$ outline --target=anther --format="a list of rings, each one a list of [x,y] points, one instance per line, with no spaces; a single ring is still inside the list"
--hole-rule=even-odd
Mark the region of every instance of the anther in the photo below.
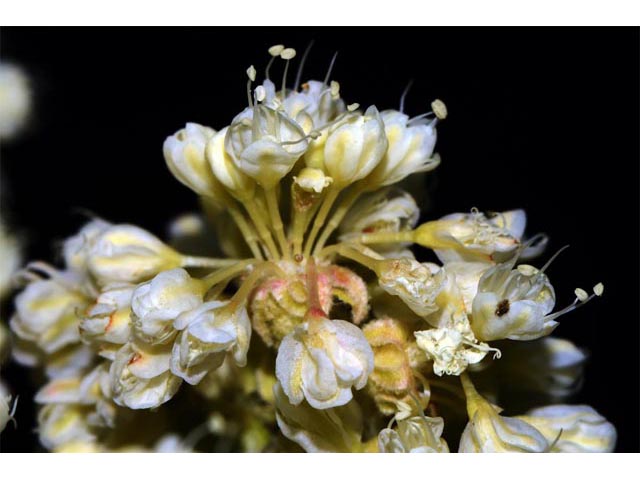
[[[437,99],[431,103],[431,106],[432,110],[438,119],[442,120],[446,118],[448,113],[446,105],[441,100]]]
[[[296,55],[296,50],[292,48],[284,48],[280,53],[280,57],[285,60],[289,60],[293,59]]]
[[[576,296],[581,302],[585,302],[588,300],[589,296],[586,291],[580,288],[576,288],[574,292]]]
[[[604,286],[603,283],[598,283],[598,284],[594,286],[593,290],[596,296],[602,296],[604,290]]]
[[[265,88],[261,85],[255,88],[255,97],[258,102],[262,102],[265,100],[266,96],[266,92]]]
[[[274,45],[269,48],[268,51],[271,56],[274,57],[280,56],[281,52],[285,49],[285,46],[281,44],[277,44],[279,45]]]
[[[353,103],[347,106],[347,110],[350,112],[352,112],[358,109],[361,106],[357,103]]]
[[[330,89],[331,95],[334,100],[338,98],[339,98],[340,86],[340,84],[336,81],[331,81],[330,85]]]

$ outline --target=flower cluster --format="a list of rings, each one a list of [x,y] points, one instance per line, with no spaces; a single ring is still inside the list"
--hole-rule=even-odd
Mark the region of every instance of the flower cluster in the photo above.
[[[161,437],[179,424],[187,439],[173,442],[173,450],[191,450],[208,435],[216,439],[210,448],[256,451],[424,452],[473,451],[611,451],[615,442],[615,428],[590,407],[548,403],[513,417],[502,416],[493,402],[505,402],[498,383],[529,385],[556,401],[564,401],[578,382],[584,355],[569,342],[546,337],[559,325],[557,318],[604,293],[599,283],[591,296],[579,288],[571,306],[555,311],[555,292],[545,272],[550,262],[539,269],[519,262],[542,252],[545,237],[525,238],[526,215],[521,209],[487,215],[475,209],[418,224],[420,211],[405,179],[434,170],[441,160],[434,152],[438,125],[448,114],[443,101],[433,100],[430,112],[412,118],[401,111],[345,103],[337,81],[310,81],[289,86],[286,75],[297,51],[278,44],[269,49],[270,60],[260,84],[255,67],[247,68],[247,106],[221,130],[190,123],[164,141],[164,160],[175,178],[201,198],[202,214],[176,220],[169,243],[138,227],[94,219],[63,244],[64,265],[59,269],[40,262],[31,263],[17,276],[26,286],[15,300],[13,358],[24,365],[42,367],[49,382],[38,392],[40,441],[47,450],[72,451],[84,444],[96,451],[121,450],[133,442],[121,433],[137,425],[135,444],[152,451]],[[440,263],[420,263],[410,248],[413,244],[434,251]],[[269,74],[278,63],[284,72],[280,88]],[[524,353],[511,346],[523,342],[532,346]]]

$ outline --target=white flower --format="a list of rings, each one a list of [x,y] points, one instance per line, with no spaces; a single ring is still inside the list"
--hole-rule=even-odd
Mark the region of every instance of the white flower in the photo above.
[[[380,162],[366,180],[372,189],[397,183],[413,173],[424,172],[435,169],[440,162],[439,156],[433,156],[433,150],[437,139],[435,124],[423,122],[411,123],[408,116],[398,111],[389,110],[381,112],[381,116],[385,129],[385,133],[388,143],[388,149]]]
[[[400,297],[406,305],[418,315],[425,316],[437,310],[436,299],[441,290],[444,277],[440,270],[434,274],[429,266],[408,258],[400,258],[381,261],[376,271],[380,285],[388,294]]]
[[[346,120],[330,130],[324,148],[324,168],[338,186],[345,186],[368,176],[374,168],[378,165],[387,149],[388,144],[384,131],[384,125],[376,108],[372,106],[362,115],[350,115]]]
[[[445,440],[441,438],[444,427],[444,420],[440,417],[415,416],[410,418],[399,420],[396,429],[386,428],[381,431],[378,436],[378,448],[381,453],[449,453],[449,449]]]
[[[80,338],[78,331],[79,320],[75,312],[87,307],[88,299],[78,291],[72,288],[74,277],[63,272],[59,278],[33,281],[15,299],[16,312],[10,322],[11,329],[20,339],[31,342],[47,354],[52,354],[71,344],[79,342]],[[63,279],[68,279],[70,284],[62,284]]]
[[[40,411],[38,415],[38,428],[40,441],[44,447],[50,450],[54,450],[67,444],[79,442],[86,443],[91,443],[96,440],[96,436],[91,427],[87,421],[87,411],[88,407],[76,404],[68,404],[61,403],[45,405]]]
[[[361,451],[362,447],[361,440],[363,424],[360,408],[356,402],[350,402],[345,405],[329,409],[317,410],[304,401],[296,406],[291,404],[281,385],[277,383],[273,389],[275,399],[276,417],[278,426],[285,437],[301,446],[308,453],[325,453],[338,452],[347,453]]]
[[[307,149],[308,141],[303,129],[283,111],[276,110],[263,105],[257,105],[252,108],[248,108],[234,118],[225,138],[225,149],[239,169],[266,189],[271,189],[291,170],[296,162]]]
[[[523,234],[526,217],[523,210],[515,210],[498,214],[490,218],[474,209],[470,214],[457,213],[446,216],[437,221],[425,223],[415,230],[414,239],[416,243],[434,249],[440,260],[444,263],[455,261],[479,261],[492,262],[506,259],[513,255],[520,244],[520,240]]]
[[[28,79],[24,72],[16,66],[5,63],[0,63],[0,139],[7,140],[16,135],[26,122],[31,108],[32,100],[31,90]]]
[[[344,405],[352,399],[351,386],[360,389],[364,387],[373,368],[373,351],[359,328],[348,322],[340,320],[330,320],[320,317],[311,317],[308,321],[296,327],[293,332],[286,336],[281,342],[276,360],[276,375],[291,403],[298,406],[305,398],[311,406],[318,409],[324,409]]]
[[[533,267],[522,265],[512,271],[513,261],[493,266],[483,274],[478,285],[478,292],[473,302],[471,323],[474,333],[480,340],[487,341],[502,339],[523,340],[531,340],[547,335],[553,331],[559,323],[554,320],[560,315],[566,313],[568,308],[549,316],[555,304],[555,292],[546,275]]]
[[[469,421],[462,434],[458,451],[462,453],[517,452],[541,453],[549,450],[550,444],[541,432],[528,423],[517,418],[506,417],[499,415],[500,409],[491,404],[478,394],[468,378],[461,376],[467,399],[467,406]]]
[[[163,151],[166,163],[172,174],[182,183],[200,195],[217,197],[220,187],[212,171],[205,154],[205,149],[208,142],[216,133],[214,129],[194,123],[187,123],[185,127],[166,139],[163,146]]]
[[[231,351],[237,365],[241,366],[245,365],[251,334],[251,324],[246,307],[242,305],[233,311],[229,310],[229,302],[212,301],[204,303],[199,307],[178,317],[174,323],[174,327],[181,332],[173,346],[171,361],[171,368],[173,373],[191,384],[198,384],[206,374],[222,365],[227,352]]]
[[[617,435],[615,427],[591,407],[584,405],[552,405],[534,409],[517,418],[532,425],[541,432],[552,445],[551,452],[564,453],[608,453],[614,451]]]
[[[119,405],[135,409],[155,408],[171,399],[179,388],[182,380],[172,374],[170,370],[171,346],[151,346],[133,342],[129,342],[118,351],[110,368],[110,386],[114,401]]]
[[[225,139],[227,136],[229,127],[225,127],[211,138],[207,144],[206,149],[206,155],[212,171],[219,182],[235,197],[241,200],[248,200],[254,197],[256,182],[237,167],[229,153],[225,149]]]
[[[91,249],[97,237],[113,224],[100,219],[94,219],[83,226],[77,234],[65,240],[62,248],[64,260],[67,267],[78,273],[86,273],[88,266],[88,260]]]
[[[205,287],[200,280],[192,278],[183,268],[177,268],[159,273],[153,280],[140,285],[134,291],[131,304],[134,315],[133,322],[133,330],[139,338],[148,343],[165,343],[172,338],[176,331],[173,327],[173,321],[181,314],[194,309],[202,304]]]
[[[418,347],[424,351],[429,359],[433,360],[433,371],[440,376],[444,374],[451,375],[460,375],[471,364],[479,363],[489,351],[494,350],[496,358],[500,358],[500,352],[491,348],[486,344],[477,341],[470,329],[466,317],[459,317],[452,325],[421,331],[415,332]]]
[[[141,228],[131,225],[115,225],[108,228],[98,235],[89,253],[88,265],[91,272],[100,284],[105,284],[117,282],[135,283],[149,279],[161,271],[179,266],[183,262],[180,254],[166,245],[155,236]]]
[[[101,292],[93,305],[87,309],[86,314],[82,316],[79,327],[82,338],[87,341],[104,342],[121,345],[129,340],[131,329],[131,301],[135,286],[126,284],[122,285],[114,284],[106,288]]]
[[[289,116],[304,128],[305,132],[308,133],[313,129],[320,129],[335,119],[339,115],[345,111],[345,105],[343,100],[339,96],[339,86],[336,81],[329,86],[322,82],[314,80],[310,80],[302,85],[302,92],[297,92],[293,91],[288,93],[285,99],[282,103],[282,106]],[[272,90],[274,85],[270,82]]]

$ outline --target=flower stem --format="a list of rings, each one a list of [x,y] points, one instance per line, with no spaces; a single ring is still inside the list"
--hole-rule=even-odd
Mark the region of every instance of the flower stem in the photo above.
[[[328,190],[318,213],[316,217],[311,231],[307,239],[305,247],[304,256],[306,257],[310,256],[313,245],[321,227],[322,227],[337,197],[340,192],[341,188],[332,185]]]
[[[335,229],[339,226],[344,217],[355,202],[364,191],[364,183],[360,183],[350,190],[342,201],[325,227],[313,251],[314,254],[318,253],[324,246],[326,242]]]

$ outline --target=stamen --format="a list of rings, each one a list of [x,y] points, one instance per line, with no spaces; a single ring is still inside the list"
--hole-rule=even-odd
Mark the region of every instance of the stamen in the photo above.
[[[317,139],[320,135],[321,137],[321,132],[314,130],[313,131],[297,140],[282,142],[280,142],[280,145],[284,146],[285,145],[293,145],[301,142],[310,138],[313,139]]]
[[[256,75],[256,71],[253,65],[251,65],[247,70],[246,72],[249,79],[247,85],[247,92],[248,102],[250,107],[253,107],[253,102],[251,92],[251,85],[254,80],[255,82]]]
[[[421,120],[435,114],[431,111],[428,112],[424,113],[415,117],[412,118],[406,123],[410,126],[415,124]]]
[[[305,50],[302,57],[300,64],[298,68],[294,85],[293,91],[297,91],[300,84],[301,79],[305,64],[309,53],[314,43],[313,39],[308,45]]]
[[[333,69],[338,53],[339,52],[335,52],[330,63],[330,65],[326,75],[323,82],[323,87],[327,85]]]
[[[286,60],[285,67],[283,75],[282,84],[282,99],[284,100],[286,96],[286,80],[288,72],[289,64],[290,60],[295,57],[296,53],[295,49],[291,48],[285,48],[280,54],[282,59]]]
[[[271,67],[275,59],[280,56],[280,53],[285,49],[284,45],[279,44],[273,46],[268,49],[269,54],[271,55],[271,59],[269,61],[265,70],[265,78],[270,81],[269,72]]]
[[[404,111],[405,100],[413,84],[414,80],[410,79],[402,94],[400,99],[399,110],[402,114]]]

